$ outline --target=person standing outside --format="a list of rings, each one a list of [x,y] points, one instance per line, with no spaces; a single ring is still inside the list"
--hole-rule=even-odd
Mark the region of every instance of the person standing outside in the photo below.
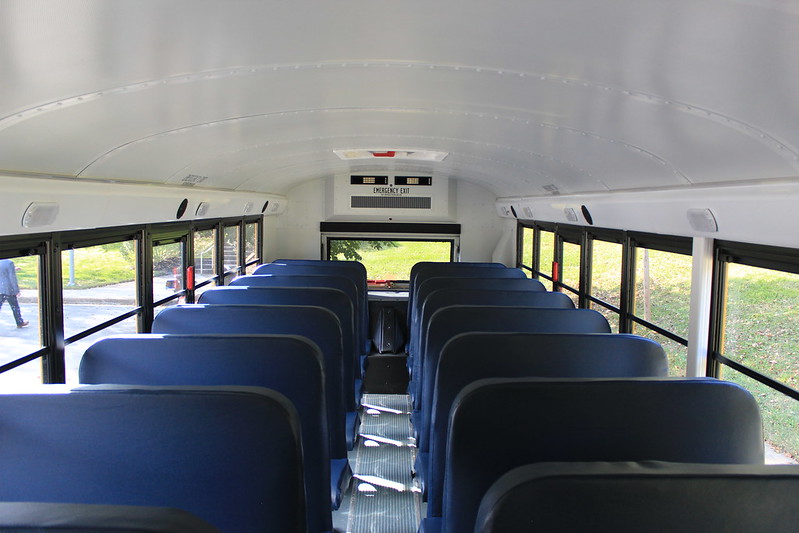
[[[0,262],[0,310],[5,301],[8,301],[18,328],[23,328],[28,326],[29,322],[23,320],[17,297],[20,293],[14,263],[9,259],[2,259]]]

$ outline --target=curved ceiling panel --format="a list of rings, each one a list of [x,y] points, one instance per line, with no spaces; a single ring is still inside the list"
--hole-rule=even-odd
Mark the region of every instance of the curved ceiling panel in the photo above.
[[[405,2],[401,6],[380,2],[316,2],[186,1],[160,2],[81,0],[9,0],[0,6],[0,171],[172,184],[192,181],[196,186],[283,194],[302,181],[354,171],[428,172],[483,184],[500,196],[526,196],[682,186],[799,176],[799,109],[794,98],[799,91],[799,11],[789,2],[724,0],[517,2],[495,5],[477,1]],[[357,148],[380,150],[434,150],[448,153],[444,161],[342,161],[332,151]]]

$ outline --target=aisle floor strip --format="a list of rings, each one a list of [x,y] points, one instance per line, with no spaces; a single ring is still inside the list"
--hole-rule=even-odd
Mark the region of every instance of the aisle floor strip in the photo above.
[[[362,419],[359,440],[350,455],[350,461],[353,471],[353,482],[340,511],[335,514],[334,522],[335,530],[350,533],[416,533],[421,515],[421,493],[411,474],[416,452],[410,421],[410,401],[408,395],[366,394],[363,399]]]

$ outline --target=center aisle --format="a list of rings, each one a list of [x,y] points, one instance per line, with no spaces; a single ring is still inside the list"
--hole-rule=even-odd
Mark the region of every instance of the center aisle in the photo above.
[[[350,456],[354,479],[339,511],[334,514],[334,526],[337,531],[352,533],[416,533],[421,516],[421,494],[411,475],[416,451],[410,420],[411,405],[408,394],[365,394],[362,399],[360,437]]]

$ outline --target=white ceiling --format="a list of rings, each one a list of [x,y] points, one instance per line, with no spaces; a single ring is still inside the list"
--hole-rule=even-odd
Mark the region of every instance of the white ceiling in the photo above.
[[[205,178],[196,186],[283,194],[301,182],[351,172],[426,172],[482,184],[500,197],[675,187],[799,176],[799,0],[572,0],[462,1],[268,0],[3,0],[0,4],[0,172],[175,184],[191,175]],[[380,150],[432,150],[449,152],[443,162],[386,160],[342,162],[332,151],[353,148]]]

